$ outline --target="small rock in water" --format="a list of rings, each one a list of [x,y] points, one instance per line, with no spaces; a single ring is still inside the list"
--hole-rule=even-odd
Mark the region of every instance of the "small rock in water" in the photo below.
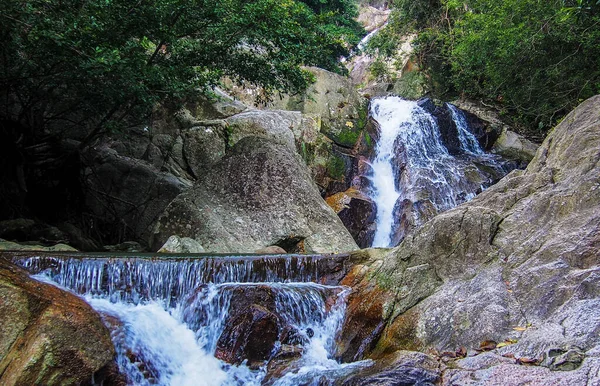
[[[275,245],[271,245],[257,250],[253,253],[262,254],[286,254],[287,252],[285,249],[279,246]]]
[[[186,237],[180,237],[175,235],[171,235],[162,247],[157,251],[160,253],[204,253],[205,250],[200,243],[193,239]]]

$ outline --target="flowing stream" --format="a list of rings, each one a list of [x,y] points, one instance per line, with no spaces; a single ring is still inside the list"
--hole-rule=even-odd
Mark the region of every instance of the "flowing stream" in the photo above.
[[[460,145],[460,154],[451,155],[443,141],[437,119],[416,102],[404,100],[398,97],[375,98],[371,103],[371,115],[379,123],[380,137],[375,150],[375,158],[372,162],[371,187],[371,197],[377,205],[376,230],[372,247],[387,247],[396,245],[405,237],[408,232],[440,212],[450,209],[473,198],[476,194],[489,186],[497,179],[509,172],[513,167],[495,155],[484,153],[475,137],[469,130],[464,113],[451,104],[446,104],[455,127],[457,140]]]
[[[235,257],[161,258],[130,257],[126,258],[41,256],[16,259],[15,262],[27,269],[38,279],[71,291],[85,298],[103,317],[111,332],[118,356],[116,362],[130,385],[259,385],[264,384],[284,386],[318,384],[324,379],[331,380],[368,365],[368,361],[342,364],[334,360],[336,338],[344,318],[348,287],[318,284],[332,259],[327,257],[292,255],[269,257],[253,256]],[[301,356],[281,375],[267,379],[267,361],[256,363],[228,364],[214,357],[229,319],[239,306],[244,311],[254,292],[273,299],[273,310],[281,324],[296,334],[296,349],[301,350]],[[281,342],[276,342],[271,355],[281,349]]]

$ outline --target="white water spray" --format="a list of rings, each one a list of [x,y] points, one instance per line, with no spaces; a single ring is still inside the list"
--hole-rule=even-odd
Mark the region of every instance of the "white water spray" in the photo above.
[[[395,149],[395,142],[401,130],[406,126],[412,124],[412,112],[417,103],[390,97],[376,100],[372,103],[371,110],[373,117],[380,123],[380,137],[376,149],[376,157],[372,164],[372,182],[374,193],[374,200],[377,205],[376,223],[377,227],[372,247],[389,247],[391,242],[391,233],[394,222],[394,207],[400,195],[396,187],[396,180],[392,166],[395,161],[396,154]]]
[[[79,293],[103,316],[109,327],[117,353],[117,364],[131,385],[259,386],[266,374],[266,368],[252,370],[243,363],[239,365],[226,364],[214,357],[218,341],[226,326],[231,308],[241,304],[232,304],[233,294],[249,287],[267,288],[275,296],[274,311],[289,326],[293,327],[302,338],[303,355],[289,372],[279,380],[275,380],[276,384],[289,386],[318,380],[325,372],[331,380],[370,363],[366,361],[343,365],[334,360],[336,336],[340,331],[344,317],[349,288],[341,286],[330,286],[309,282],[286,282],[291,279],[315,274],[318,261],[310,257],[293,256],[279,259],[266,258],[206,259],[175,260],[127,259],[66,259],[33,257],[18,262],[22,265],[40,273],[35,278]],[[240,278],[268,277],[276,281],[242,282],[222,281]],[[211,267],[212,273],[190,274],[198,266]],[[253,272],[252,266],[261,269],[262,273]]]
[[[447,107],[450,109],[452,116],[457,128],[458,134],[458,138],[460,142],[462,150],[469,154],[480,155],[484,153],[477,139],[468,129],[468,125],[464,113],[455,106],[449,103],[446,103]]]

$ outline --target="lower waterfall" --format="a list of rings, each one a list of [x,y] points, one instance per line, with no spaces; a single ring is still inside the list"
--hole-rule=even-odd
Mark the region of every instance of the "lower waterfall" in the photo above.
[[[343,322],[349,288],[336,285],[318,284],[317,280],[326,281],[322,273],[331,260],[317,256],[287,256],[265,257],[249,256],[243,257],[153,258],[124,258],[43,256],[15,259],[16,263],[29,270],[36,279],[53,284],[82,296],[102,316],[110,331],[117,353],[117,364],[128,385],[266,385],[282,386],[322,384],[323,380],[333,380],[371,363],[367,361],[343,364],[335,360],[336,338]],[[247,304],[255,293],[260,298],[272,299],[272,309],[279,323],[287,329],[288,337],[286,342],[280,337],[267,357],[273,357],[285,344],[288,350],[302,352],[289,368],[271,377],[267,370],[267,361],[245,360],[240,363],[230,364],[216,358],[240,331],[227,327],[229,319],[236,316],[243,319]],[[262,339],[252,335],[249,339]]]

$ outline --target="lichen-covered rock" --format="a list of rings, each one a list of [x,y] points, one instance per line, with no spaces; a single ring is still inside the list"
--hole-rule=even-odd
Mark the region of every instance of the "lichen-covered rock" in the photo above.
[[[0,384],[5,385],[66,385],[91,383],[94,375],[111,364],[115,354],[109,331],[89,305],[79,298],[55,287],[29,278],[26,272],[0,257],[0,320]],[[103,380],[95,378],[98,383]]]
[[[160,247],[170,235],[194,238],[209,252],[251,252],[270,245],[278,245],[289,251],[316,252],[338,252],[356,249],[356,244],[335,214],[322,199],[304,164],[298,155],[287,147],[266,138],[252,136],[243,138],[232,148],[230,153],[201,177],[192,189],[178,196],[168,207],[158,221],[154,236],[155,249]]]
[[[386,328],[371,355],[380,355],[404,348],[454,350],[460,346],[476,349],[482,341],[509,341],[513,343],[497,349],[498,353],[524,358],[555,370],[571,370],[560,375],[545,368],[519,366],[511,364],[481,364],[475,368],[451,370],[445,373],[444,384],[461,384],[473,379],[494,379],[490,384],[515,385],[526,379],[536,384],[570,384],[593,384],[598,381],[600,340],[600,192],[600,95],[588,100],[571,113],[548,136],[525,171],[515,171],[471,201],[435,217],[417,230],[380,262],[380,267],[365,277],[375,277],[378,285],[394,294],[393,311]]]
[[[207,127],[197,126],[199,127],[193,127],[183,132],[183,154],[187,165],[196,179],[209,168],[221,159],[225,155],[226,147],[226,141],[221,128]]]
[[[7,251],[70,251],[77,251],[76,249],[68,245],[64,244],[58,244],[50,246],[45,246],[33,244],[23,244],[4,240],[0,238],[0,250]]]
[[[364,27],[366,31],[370,32],[382,26],[386,23],[391,12],[387,7],[381,4],[379,7],[369,4],[362,4],[359,8],[359,16],[357,20]]]
[[[504,129],[501,134],[496,140],[492,148],[493,152],[509,159],[513,159],[525,162],[532,161],[539,146],[520,135],[510,130]]]

